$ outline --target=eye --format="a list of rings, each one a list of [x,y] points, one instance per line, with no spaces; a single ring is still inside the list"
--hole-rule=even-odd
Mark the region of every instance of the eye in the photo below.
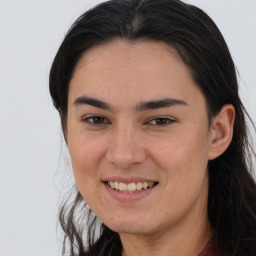
[[[82,119],[82,121],[88,123],[92,125],[100,125],[107,124],[111,123],[105,118],[106,117],[100,116],[94,115],[96,116],[89,116]]]
[[[157,117],[155,118],[154,118],[148,121],[148,122],[150,125],[165,126],[174,122],[176,121],[172,119],[167,117]]]

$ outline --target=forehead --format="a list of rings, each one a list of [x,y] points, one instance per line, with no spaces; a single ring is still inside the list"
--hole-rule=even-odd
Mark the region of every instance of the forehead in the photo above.
[[[179,98],[186,99],[192,103],[204,99],[203,95],[193,80],[189,70],[183,62],[174,48],[163,42],[147,41],[139,41],[132,44],[123,40],[116,40],[103,45],[93,47],[84,53],[78,62],[74,70],[70,84],[69,99],[81,96],[85,94],[93,97],[100,98],[106,101],[114,101],[118,102],[119,98],[121,103],[123,98],[129,98],[131,102],[143,101],[166,97]]]

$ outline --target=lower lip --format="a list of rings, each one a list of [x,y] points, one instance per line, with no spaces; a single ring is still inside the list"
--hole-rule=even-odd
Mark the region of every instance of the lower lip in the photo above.
[[[127,202],[136,201],[146,197],[147,196],[155,189],[156,185],[152,187],[147,189],[143,189],[138,191],[129,193],[125,192],[121,192],[115,189],[112,189],[108,184],[104,183],[103,183],[106,189],[111,196],[115,199],[122,202]]]

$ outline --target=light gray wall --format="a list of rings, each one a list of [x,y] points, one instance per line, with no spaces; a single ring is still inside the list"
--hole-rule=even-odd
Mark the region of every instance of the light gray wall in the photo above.
[[[58,198],[58,189],[61,189],[62,175],[62,162],[58,165],[61,149],[60,137],[61,131],[57,113],[53,108],[49,97],[47,80],[51,62],[65,33],[74,20],[87,9],[100,1],[76,0],[46,0],[42,1],[22,0],[0,0],[0,126],[0,256],[48,256],[59,255],[56,233],[56,217]],[[214,20],[224,34],[241,76],[241,93],[247,107],[254,121],[256,120],[256,110],[255,106],[256,92],[256,29],[256,2],[251,0],[190,0],[189,2],[203,8]],[[67,179],[71,179],[66,171]],[[59,165],[61,170],[57,171]]]

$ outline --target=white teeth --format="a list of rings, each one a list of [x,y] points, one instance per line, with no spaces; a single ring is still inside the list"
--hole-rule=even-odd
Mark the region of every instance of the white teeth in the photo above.
[[[142,185],[143,188],[146,189],[148,185],[148,183],[147,182],[143,182]]]
[[[135,182],[127,184],[128,183],[124,183],[115,181],[109,181],[108,184],[111,188],[124,192],[133,192],[138,191],[144,189],[150,188],[154,186],[154,182],[139,182],[135,183]]]
[[[116,180],[114,183],[114,187],[115,189],[119,189],[119,184]]]
[[[136,189],[136,184],[134,183],[129,183],[128,186],[128,191],[134,192]]]
[[[141,190],[142,188],[142,182],[138,182],[136,186],[137,191],[138,190]]]
[[[112,181],[110,181],[109,184],[111,187],[111,188],[115,188],[114,182]]]
[[[119,183],[119,190],[122,191],[126,191],[128,189],[128,185],[124,183]]]
[[[149,182],[148,186],[151,187],[153,187],[154,183],[153,182]]]

